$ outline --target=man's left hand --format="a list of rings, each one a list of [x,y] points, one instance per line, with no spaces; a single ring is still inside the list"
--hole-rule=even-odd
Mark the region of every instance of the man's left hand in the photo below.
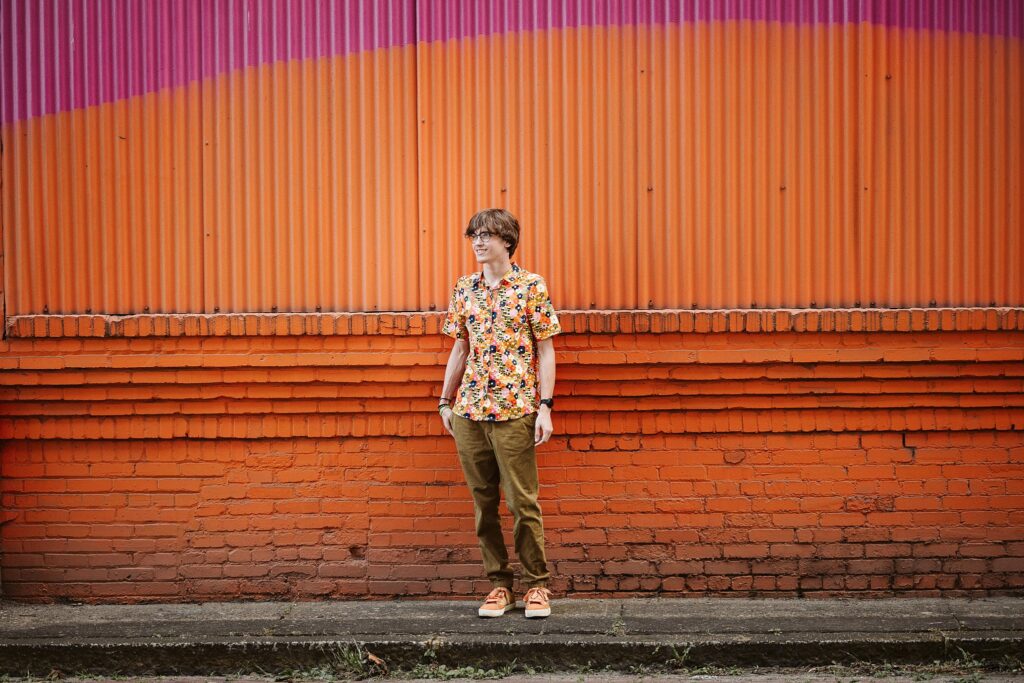
[[[535,427],[535,445],[539,445],[548,441],[551,437],[553,433],[553,429],[550,409],[546,406],[542,406],[539,411]]]

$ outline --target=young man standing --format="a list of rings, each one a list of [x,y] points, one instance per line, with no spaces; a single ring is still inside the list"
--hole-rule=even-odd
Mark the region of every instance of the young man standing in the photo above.
[[[513,533],[516,553],[523,567],[525,617],[546,617],[551,613],[541,508],[538,502],[539,483],[534,447],[551,439],[555,360],[552,336],[562,331],[543,278],[510,261],[519,243],[520,228],[516,217],[502,209],[488,209],[473,215],[465,232],[482,270],[457,280],[441,332],[456,340],[448,361],[438,410],[446,429],[453,435],[466,481],[474,500],[475,524],[486,574],[494,587],[478,610],[479,616],[500,616],[514,607],[513,578],[498,515],[500,490],[504,490],[506,502],[514,517]]]

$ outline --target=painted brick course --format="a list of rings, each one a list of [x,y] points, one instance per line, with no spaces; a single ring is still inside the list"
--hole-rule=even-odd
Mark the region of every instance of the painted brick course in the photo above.
[[[567,333],[555,338],[558,362],[556,436],[538,451],[547,542],[556,595],[714,594],[826,596],[1020,594],[1024,586],[1024,320],[1017,308],[894,311],[559,312]],[[450,437],[443,431],[434,407],[451,341],[438,335],[439,313],[182,316],[35,316],[9,319],[0,355],[0,484],[3,593],[12,599],[109,601],[422,596],[469,597],[487,591],[472,526],[472,508]]]

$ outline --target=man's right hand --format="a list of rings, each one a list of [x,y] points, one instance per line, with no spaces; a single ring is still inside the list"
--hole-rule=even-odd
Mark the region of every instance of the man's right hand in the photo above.
[[[446,430],[454,437],[454,434],[452,428],[451,420],[454,413],[449,407],[448,409],[442,410],[440,413],[443,424]]]

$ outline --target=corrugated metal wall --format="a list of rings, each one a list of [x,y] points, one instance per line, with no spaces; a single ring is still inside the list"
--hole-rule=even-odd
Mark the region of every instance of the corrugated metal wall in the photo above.
[[[2,122],[0,160],[6,311],[8,315],[34,313],[202,311],[202,147],[200,105],[200,4],[175,2],[119,2],[14,0],[0,3],[2,30]]]
[[[247,2],[215,3],[210,14],[208,50],[204,51],[204,73],[217,74],[203,81],[205,274],[204,301],[207,311],[395,310],[412,308],[418,292],[417,271],[415,52],[413,46],[413,7],[406,0],[390,2]]]
[[[435,2],[420,0],[418,41],[419,105],[421,124],[421,217],[426,240],[421,281],[421,306],[437,302],[437,292],[450,291],[453,274],[475,268],[459,229],[478,208],[503,205],[517,215],[524,230],[521,252],[515,255],[528,269],[543,273],[552,286],[555,305],[568,308],[637,308],[637,222],[636,53],[639,32],[633,2],[583,3],[573,15],[563,3]]]
[[[836,0],[667,2],[402,0],[385,1],[161,0],[14,0],[3,3],[2,212],[7,314],[170,311],[407,310],[445,306],[455,277],[475,265],[459,234],[473,211],[501,205],[519,215],[525,231],[518,262],[547,276],[557,308],[817,307],[1024,304],[1023,188],[1024,10],[1013,0],[980,3]]]

